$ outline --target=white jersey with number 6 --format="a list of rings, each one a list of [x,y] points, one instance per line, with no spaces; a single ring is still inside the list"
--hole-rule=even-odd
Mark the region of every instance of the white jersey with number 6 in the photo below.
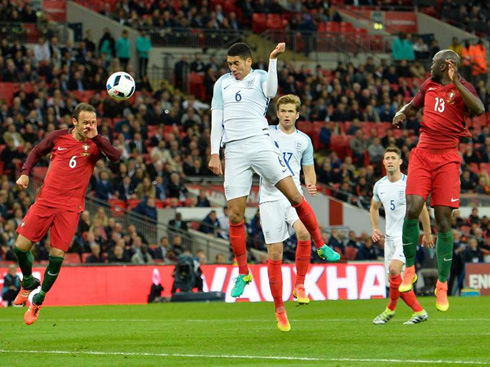
[[[405,189],[406,191],[407,175],[402,174],[402,178],[395,182],[390,182],[386,176],[376,182],[373,192],[373,197],[374,201],[382,203],[385,211],[386,227],[385,233],[386,237],[402,237],[403,222],[405,215],[406,208]]]
[[[245,78],[238,80],[230,73],[221,76],[215,84],[214,89],[214,94],[212,100],[212,110],[223,110],[223,127],[224,131],[222,143],[225,143],[267,133],[268,123],[265,117],[270,99],[264,95],[264,84],[267,79],[267,72],[262,70],[252,70]]]
[[[299,191],[302,192],[300,178],[300,172],[302,166],[314,165],[313,152],[313,148],[311,139],[301,131],[297,130],[291,134],[287,134],[280,130],[278,125],[269,127],[269,132],[272,139],[281,152],[281,162],[283,169],[289,171]],[[278,200],[285,198],[283,194],[274,186],[262,178],[260,188],[260,198],[259,203],[261,203]]]

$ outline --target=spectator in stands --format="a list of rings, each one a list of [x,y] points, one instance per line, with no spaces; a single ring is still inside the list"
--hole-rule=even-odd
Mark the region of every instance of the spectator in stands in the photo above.
[[[16,131],[16,127],[14,123],[12,122],[8,124],[7,129],[8,130],[3,133],[3,140],[9,147],[11,149],[14,151],[19,147],[24,145],[24,139],[20,133]],[[13,158],[9,158],[9,160],[5,160],[7,163],[10,159],[14,159]]]
[[[414,49],[411,41],[407,39],[407,34],[404,32],[400,32],[398,36],[394,41],[392,47],[392,54],[395,61],[405,60],[409,61],[413,61],[415,58]]]
[[[423,38],[419,36],[413,46],[413,49],[415,54],[415,58],[419,60],[427,60],[430,58],[430,54],[428,45],[425,43]]]
[[[145,30],[141,30],[140,34],[135,44],[138,58],[138,74],[140,79],[147,75],[147,70],[148,62],[150,54],[152,47],[151,41]]]
[[[349,141],[349,146],[353,153],[354,160],[354,164],[359,167],[363,165],[364,161],[364,154],[368,146],[368,145],[367,141],[363,138],[363,134],[362,130],[357,130],[355,133],[354,137]]]
[[[33,50],[34,54],[34,59],[36,63],[40,63],[46,61],[49,63],[51,56],[49,48],[49,44],[44,36],[40,36],[37,44],[35,45]]]
[[[184,83],[187,79],[187,73],[188,75],[190,65],[189,64],[187,55],[183,55],[180,61],[175,64],[174,68],[175,84],[176,88],[182,89],[184,87]]]
[[[3,279],[3,285],[1,293],[1,297],[3,301],[6,306],[12,306],[15,298],[20,290],[21,286],[21,280],[17,272],[17,265],[13,264],[10,264],[6,273]]]
[[[488,69],[487,52],[482,39],[479,39],[475,46],[470,47],[470,56],[472,64],[472,82],[475,86],[481,79],[486,85]]]
[[[225,261],[225,256],[222,254],[220,253],[215,256],[215,264],[223,264],[227,263]]]
[[[121,38],[118,39],[115,45],[115,50],[121,66],[123,70],[127,70],[127,67],[130,60],[131,50],[131,46],[130,42],[128,38],[128,31],[124,30],[123,30]]]
[[[196,207],[211,207],[210,201],[208,200],[206,190],[204,189],[200,189],[197,203]]]
[[[134,191],[134,193],[137,197],[138,199],[142,200],[146,198],[155,198],[156,196],[156,189],[154,185],[153,185],[149,176],[144,176],[143,181],[137,185]]]
[[[223,213],[217,217],[218,223],[219,221],[219,226],[221,230],[218,235],[218,237],[228,240],[229,238],[229,213],[228,208],[226,205],[223,209]]]
[[[134,211],[155,221],[157,221],[158,217],[158,215],[156,207],[155,198],[153,197],[146,197],[145,199],[141,200],[141,202],[135,207]]]
[[[218,236],[219,232],[221,231],[219,222],[217,219],[216,211],[215,210],[211,210],[208,214],[202,221],[199,227],[199,231],[204,233],[213,235],[214,236]]]
[[[140,243],[141,239],[137,236],[135,242],[137,250],[135,252],[131,259],[131,263],[134,264],[145,265],[154,263],[151,255],[146,244]]]
[[[182,244],[182,239],[180,235],[174,235],[173,238],[171,250],[171,255],[168,257],[173,261],[177,261],[178,257],[184,252],[184,248]]]
[[[169,221],[168,223],[169,231],[171,230],[175,232],[188,231],[188,227],[186,222],[182,219],[182,213],[180,212],[176,212],[175,214],[175,218]]]
[[[99,179],[97,180],[96,193],[96,197],[101,200],[107,201],[114,196],[114,190],[111,180],[110,182],[109,172],[105,170],[104,169],[101,173],[100,171]]]
[[[365,242],[361,245],[356,255],[356,260],[362,261],[371,260],[377,260],[379,255],[377,250],[373,245],[372,239],[371,238],[367,238]]]
[[[113,251],[109,253],[108,260],[109,263],[125,263],[129,262],[129,261],[124,252],[124,246],[119,245],[115,245],[117,246],[114,246]]]
[[[385,148],[381,145],[380,140],[377,136],[376,138],[374,138],[372,143],[368,146],[368,154],[369,152],[370,163],[377,165],[379,165],[383,158],[384,154]]]
[[[466,263],[479,263],[483,262],[483,254],[481,250],[478,246],[478,242],[475,238],[471,238],[469,241],[468,247],[466,247],[463,253],[463,258],[465,262]]]
[[[456,52],[460,58],[461,60],[463,57],[463,49],[464,49],[463,45],[460,44],[458,37],[454,37],[453,36],[452,41],[451,45],[448,48]]]
[[[101,263],[105,263],[105,259],[101,253],[101,251],[100,246],[96,243],[92,243],[90,246],[91,254],[86,258],[85,263],[90,264]]]
[[[342,254],[344,254],[344,250],[345,250],[342,238],[337,228],[332,228],[329,240],[327,244],[329,247]]]
[[[361,243],[357,240],[356,233],[352,230],[350,230],[348,234],[348,242],[346,243],[346,247],[350,246],[351,247],[358,249],[361,247]]]
[[[150,249],[151,257],[155,260],[157,259],[162,261],[166,259],[168,251],[169,251],[169,244],[168,237],[163,236],[160,240],[159,244],[158,245],[155,249]]]
[[[490,194],[490,184],[488,176],[488,174],[484,175],[485,174],[480,174],[478,182],[478,184],[475,188],[475,193],[479,194],[483,194],[487,195]]]
[[[410,73],[412,77],[417,78],[425,78],[426,71],[424,66],[416,59],[410,67]]]

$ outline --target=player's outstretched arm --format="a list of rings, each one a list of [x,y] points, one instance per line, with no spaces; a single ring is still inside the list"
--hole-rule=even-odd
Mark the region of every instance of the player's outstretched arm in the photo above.
[[[430,215],[427,207],[425,203],[424,204],[419,219],[421,220],[424,233],[422,240],[422,245],[428,247],[432,247],[434,246],[434,242],[433,237],[431,231],[430,219]]]
[[[379,228],[379,210],[381,206],[381,202],[377,202],[374,198],[371,200],[370,213],[370,218],[372,229],[372,238],[373,242],[378,242],[383,236],[383,235]]]
[[[460,93],[466,105],[470,111],[474,114],[478,116],[484,114],[485,110],[484,106],[479,97],[472,92],[461,83],[458,70],[456,63],[452,60],[448,59],[446,61],[448,65],[448,75],[451,80]]]
[[[269,64],[266,81],[263,83],[263,87],[264,95],[268,98],[273,98],[276,96],[278,88],[277,65],[277,57],[285,51],[285,43],[279,43],[273,51],[271,52],[270,57]]]
[[[419,109],[415,107],[412,101],[402,107],[395,115],[392,122],[395,127],[401,127],[401,125],[405,122],[407,117],[411,117],[415,115]]]
[[[221,86],[221,78],[215,83],[214,88],[212,102],[211,129],[210,140],[211,152],[211,156],[208,167],[214,174],[219,175],[223,174],[219,153],[223,134],[223,122],[224,118],[223,107],[223,102]]]

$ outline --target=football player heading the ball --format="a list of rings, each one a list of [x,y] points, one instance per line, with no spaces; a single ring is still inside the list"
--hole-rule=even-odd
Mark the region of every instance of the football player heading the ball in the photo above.
[[[29,325],[36,321],[46,295],[56,280],[66,253],[69,247],[78,225],[80,213],[84,210],[84,200],[88,184],[97,161],[104,156],[116,163],[122,154],[105,138],[98,135],[95,107],[85,103],[80,103],[75,108],[72,118],[73,128],[54,131],[45,137],[30,153],[22,168],[21,174],[16,183],[20,190],[28,188],[30,171],[43,156],[51,154],[50,168],[45,178],[44,183],[34,203],[17,229],[19,235],[13,247],[23,274],[22,288],[14,301],[15,306],[27,303],[29,294],[40,286],[40,281],[32,276],[33,257],[31,250],[34,243],[40,241],[50,229],[51,247],[49,257],[49,263],[46,269],[40,292],[34,296],[31,304],[24,317],[25,323]]]

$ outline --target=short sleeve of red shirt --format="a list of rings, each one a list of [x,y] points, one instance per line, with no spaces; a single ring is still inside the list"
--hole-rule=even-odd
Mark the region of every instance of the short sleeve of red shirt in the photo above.
[[[412,104],[417,108],[422,108],[424,105],[425,95],[428,82],[429,84],[430,79],[427,79],[420,87],[417,93],[413,99],[412,100]]]

